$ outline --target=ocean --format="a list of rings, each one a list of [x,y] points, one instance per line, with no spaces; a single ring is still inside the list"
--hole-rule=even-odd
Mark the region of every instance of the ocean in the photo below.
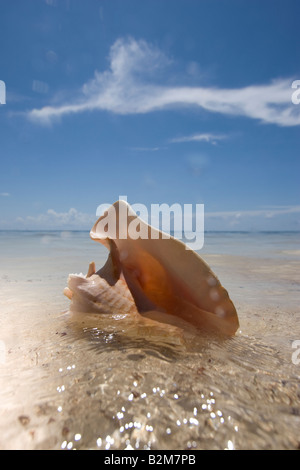
[[[0,449],[7,449],[193,449],[299,449],[300,409],[300,286],[300,234],[293,232],[207,232],[203,249],[199,252],[212,268],[228,291],[238,311],[240,328],[235,337],[222,340],[190,328],[187,332],[187,345],[180,345],[172,340],[134,330],[125,319],[117,321],[111,316],[84,315],[75,317],[68,313],[69,301],[63,294],[69,273],[86,273],[90,261],[95,261],[98,269],[104,264],[108,250],[89,239],[89,232],[55,231],[33,232],[13,232],[1,231],[0,239]]]

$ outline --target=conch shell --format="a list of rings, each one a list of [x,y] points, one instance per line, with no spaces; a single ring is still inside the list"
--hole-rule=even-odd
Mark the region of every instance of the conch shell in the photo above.
[[[95,224],[90,233],[92,239],[106,246],[110,251],[106,264],[97,273],[93,262],[89,265],[88,275],[69,275],[68,286],[63,293],[71,299],[71,311],[80,311],[92,313],[114,313],[122,315],[144,316],[148,312],[162,313],[163,318],[175,316],[200,329],[211,330],[227,335],[234,335],[239,326],[237,312],[227,292],[205,261],[194,251],[186,248],[184,243],[152,227],[141,220],[125,201],[116,201]],[[131,224],[139,228],[140,237],[132,237],[130,230]],[[115,233],[110,233],[107,229],[109,220],[114,220],[116,227]],[[119,223],[121,210],[126,213],[125,227]]]

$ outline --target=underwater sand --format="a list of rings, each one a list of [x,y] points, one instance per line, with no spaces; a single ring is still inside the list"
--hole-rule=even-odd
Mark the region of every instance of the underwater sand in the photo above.
[[[93,315],[72,317],[67,313],[69,302],[62,294],[69,272],[86,272],[89,261],[95,260],[97,269],[104,264],[108,253],[104,247],[91,241],[87,232],[28,232],[20,233],[0,232],[0,449],[203,449],[295,449],[300,447],[300,364],[292,362],[293,342],[300,339],[300,263],[299,234],[207,233],[201,255],[208,262],[230,294],[239,314],[240,330],[235,337],[222,341],[189,328],[186,332],[186,346],[179,345],[175,340],[148,336],[141,331],[137,335],[129,320]]]

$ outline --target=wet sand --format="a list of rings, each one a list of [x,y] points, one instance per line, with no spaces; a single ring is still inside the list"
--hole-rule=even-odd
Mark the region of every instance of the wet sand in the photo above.
[[[235,337],[224,341],[202,334],[189,327],[186,331],[186,345],[179,345],[174,338],[151,337],[141,330],[136,333],[129,319],[96,316],[72,317],[67,313],[69,302],[62,294],[69,272],[85,272],[89,261],[95,260],[99,268],[106,258],[106,250],[90,241],[87,234],[58,234],[44,233],[22,237],[3,235],[0,244],[1,261],[0,274],[0,449],[225,449],[295,449],[299,447],[300,409],[300,365],[292,362],[293,342],[300,339],[300,262],[299,249],[285,239],[273,246],[274,238],[264,237],[265,250],[259,243],[251,253],[241,248],[247,245],[251,235],[242,234],[232,244],[221,240],[216,250],[215,240],[202,255],[211,266],[229,292],[239,312],[240,330]]]

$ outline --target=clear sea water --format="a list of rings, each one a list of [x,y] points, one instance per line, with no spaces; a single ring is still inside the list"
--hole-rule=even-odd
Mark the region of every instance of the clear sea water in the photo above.
[[[300,409],[300,364],[297,353],[297,342],[300,338],[300,233],[259,233],[213,232],[205,234],[205,245],[200,254],[209,263],[228,291],[238,310],[241,328],[235,337],[223,341],[191,329],[186,332],[188,340],[186,346],[135,330],[128,320],[116,322],[112,316],[104,317],[90,315],[74,318],[68,312],[69,301],[62,295],[69,273],[86,272],[89,262],[94,260],[99,268],[107,257],[107,249],[90,240],[88,232],[0,232],[0,448],[5,449],[225,449],[299,449]]]

